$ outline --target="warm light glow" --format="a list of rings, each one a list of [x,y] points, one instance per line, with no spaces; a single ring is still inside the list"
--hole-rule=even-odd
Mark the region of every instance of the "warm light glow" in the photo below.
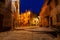
[[[11,8],[13,9],[11,9],[13,13],[19,14],[19,0],[12,0],[12,1],[11,5],[12,3]]]
[[[26,12],[30,15],[30,11]]]
[[[41,18],[42,17],[38,16],[39,20],[39,22],[41,22]]]
[[[20,21],[23,25],[27,24],[29,19],[30,19],[30,16],[31,12],[29,11],[24,12],[26,13],[21,13],[20,16]]]
[[[39,19],[37,18],[33,18],[32,22],[31,20],[32,24],[38,25],[39,23]]]

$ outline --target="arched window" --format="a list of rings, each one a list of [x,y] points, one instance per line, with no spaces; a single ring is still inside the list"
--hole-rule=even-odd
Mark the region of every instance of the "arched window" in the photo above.
[[[48,5],[49,5],[52,0],[48,0],[47,6]]]
[[[56,15],[57,21],[58,22],[60,22],[60,13]]]
[[[58,0],[55,0],[55,4],[57,7],[58,3]]]

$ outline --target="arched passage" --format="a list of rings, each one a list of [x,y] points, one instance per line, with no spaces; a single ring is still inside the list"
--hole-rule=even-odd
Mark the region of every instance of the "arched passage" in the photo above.
[[[4,15],[0,14],[0,31],[3,27],[3,16]]]

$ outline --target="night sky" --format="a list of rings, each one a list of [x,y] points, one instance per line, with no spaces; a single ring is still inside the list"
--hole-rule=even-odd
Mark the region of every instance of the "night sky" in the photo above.
[[[32,10],[30,11],[37,13],[35,14],[39,14],[40,11],[42,6],[45,1],[43,0],[20,0],[20,12],[22,13],[26,11],[27,10]]]

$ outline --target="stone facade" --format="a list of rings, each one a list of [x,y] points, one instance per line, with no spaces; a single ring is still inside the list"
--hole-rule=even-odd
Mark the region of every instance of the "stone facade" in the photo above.
[[[58,5],[54,8],[53,9],[52,11],[51,9],[51,13],[52,21],[52,25],[59,26],[60,26],[60,17],[59,19],[60,15],[59,17],[60,13],[60,10],[59,12],[60,8],[60,1],[58,0]]]
[[[48,26],[48,23],[46,18],[44,18],[48,15],[49,9],[47,5],[48,1],[45,1],[44,5],[43,6],[39,15],[40,15],[41,21],[40,25],[46,27],[44,26]],[[47,11],[47,12],[46,13],[46,11]]]
[[[11,16],[12,18],[11,13],[11,0],[5,0],[1,2],[0,0],[0,15],[2,15],[1,18],[2,16],[2,21],[1,24],[2,22],[2,27],[11,27],[13,25],[11,24],[12,22]],[[1,26],[0,25],[0,27],[1,27]]]
[[[31,11],[27,11],[21,14],[20,15],[20,20],[19,18],[20,22],[20,27],[22,25],[23,26],[27,25],[30,19],[31,13]]]
[[[60,13],[59,9],[60,10],[60,0],[57,0],[57,1],[56,0],[46,0],[46,2],[44,4],[40,13],[40,17],[41,17],[41,25],[45,27],[45,26],[48,26],[49,27],[49,26],[57,25],[58,26],[60,23],[56,21],[60,20],[58,16],[59,16]],[[58,15],[57,15],[58,14]],[[57,16],[57,17],[56,17]],[[58,20],[57,19],[58,19]]]
[[[19,1],[21,0],[12,0],[11,5],[12,17],[12,23],[13,27],[17,27],[19,23],[18,24],[18,19],[17,19],[19,15]]]

